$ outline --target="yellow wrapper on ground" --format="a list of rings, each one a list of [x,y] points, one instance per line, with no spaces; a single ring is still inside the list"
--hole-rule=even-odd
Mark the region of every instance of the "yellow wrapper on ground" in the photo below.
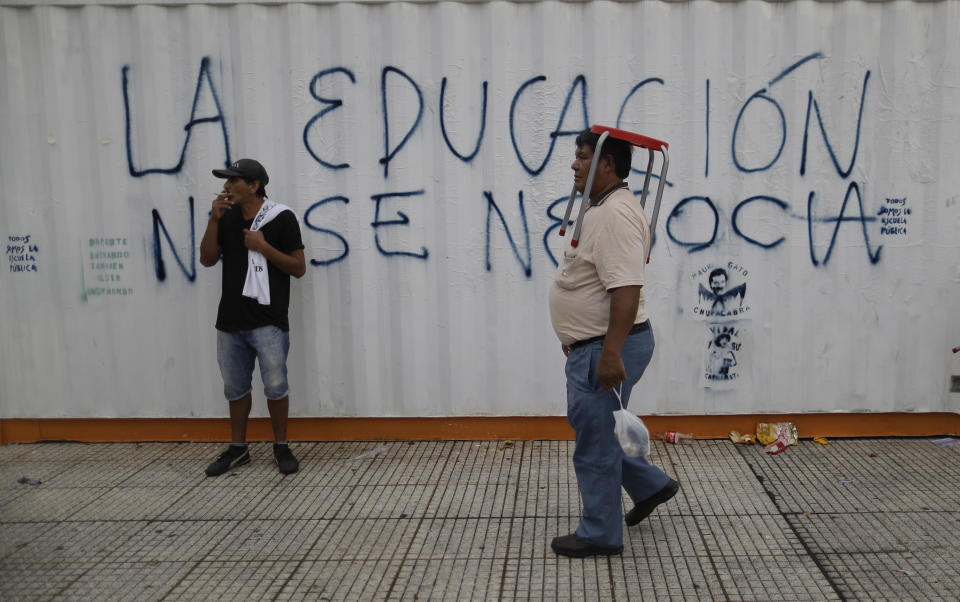
[[[824,445],[828,445],[829,443],[826,437],[814,437],[813,440],[815,442]]]
[[[745,444],[754,444],[756,441],[754,435],[750,434],[741,434],[737,431],[730,431],[730,438],[734,443]]]
[[[759,442],[764,445],[768,445],[779,439],[789,445],[797,445],[797,432],[796,428],[792,423],[786,422],[780,423],[757,423],[756,430],[756,437]]]

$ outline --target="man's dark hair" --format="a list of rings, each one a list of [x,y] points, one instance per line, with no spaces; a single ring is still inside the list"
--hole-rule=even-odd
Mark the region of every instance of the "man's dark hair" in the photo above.
[[[262,181],[256,180],[246,180],[247,184],[251,184],[258,181],[259,185],[255,195],[260,198],[268,198],[265,189],[265,185]]]
[[[614,162],[616,176],[622,179],[627,178],[630,172],[631,166],[633,145],[629,142],[608,136],[604,142],[601,152],[601,157],[609,155]],[[575,142],[577,147],[584,146],[588,146],[594,154],[596,151],[596,146],[600,136],[588,130],[584,130],[577,137]]]
[[[712,280],[715,276],[722,275],[725,279],[728,278],[727,271],[722,268],[716,268],[709,273],[708,282]]]
[[[720,333],[714,340],[714,345],[719,346],[721,345],[721,341],[725,339],[728,343],[733,339],[729,334],[725,333]]]

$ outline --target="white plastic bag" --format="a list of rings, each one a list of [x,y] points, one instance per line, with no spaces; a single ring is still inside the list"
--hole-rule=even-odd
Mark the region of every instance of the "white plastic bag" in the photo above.
[[[614,390],[615,394],[620,402],[620,409],[613,412],[615,421],[614,433],[626,455],[630,457],[647,457],[650,452],[650,443],[648,429],[640,418],[626,410],[623,406],[620,391]]]

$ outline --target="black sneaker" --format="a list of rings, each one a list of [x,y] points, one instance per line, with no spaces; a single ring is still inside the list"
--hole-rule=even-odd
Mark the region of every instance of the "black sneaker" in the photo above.
[[[580,538],[574,533],[569,535],[552,538],[551,547],[555,553],[569,557],[580,558],[596,555],[617,555],[622,553],[623,546],[611,547],[603,547],[592,544]]]
[[[628,526],[634,526],[651,514],[656,507],[672,498],[678,491],[680,486],[678,482],[671,479],[666,486],[658,492],[646,499],[634,505],[633,509],[626,514],[625,521]]]
[[[299,468],[299,462],[292,453],[288,445],[280,444],[274,444],[274,457],[280,473],[285,474],[289,474],[296,473]]]
[[[250,457],[248,447],[244,446],[241,447],[232,445],[207,467],[206,472],[206,476],[219,476],[234,467],[250,463]]]

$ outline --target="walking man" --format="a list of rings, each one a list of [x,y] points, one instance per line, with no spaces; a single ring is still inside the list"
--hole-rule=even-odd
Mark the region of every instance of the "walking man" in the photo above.
[[[655,344],[643,297],[644,269],[650,245],[648,219],[624,181],[630,172],[632,144],[610,137],[605,140],[590,192],[584,190],[599,136],[587,130],[576,138],[576,156],[572,166],[576,189],[589,199],[590,204],[583,217],[579,247],[567,246],[549,295],[552,322],[566,357],[567,417],[577,436],[573,461],[583,505],[582,519],[575,533],[554,538],[551,547],[558,554],[574,557],[620,554],[622,549],[622,517],[629,527],[638,523],[679,490],[679,484],[643,458],[627,458],[614,435],[614,411],[621,407],[612,389],[620,389],[624,407],[651,358]],[[623,518],[621,502],[621,485],[635,505]]]
[[[200,263],[210,268],[223,259],[221,296],[216,324],[218,361],[224,383],[224,394],[229,403],[232,443],[206,470],[207,476],[219,476],[235,466],[250,463],[250,457],[246,440],[246,427],[252,404],[252,379],[255,359],[259,364],[275,439],[273,453],[280,472],[286,474],[297,472],[299,463],[289,448],[286,435],[289,401],[286,362],[289,349],[289,331],[288,312],[291,276],[302,278],[306,268],[300,229],[295,214],[286,206],[266,200],[267,172],[257,160],[241,159],[226,169],[214,169],[212,175],[225,180],[221,193],[214,199],[206,230],[200,245]]]

